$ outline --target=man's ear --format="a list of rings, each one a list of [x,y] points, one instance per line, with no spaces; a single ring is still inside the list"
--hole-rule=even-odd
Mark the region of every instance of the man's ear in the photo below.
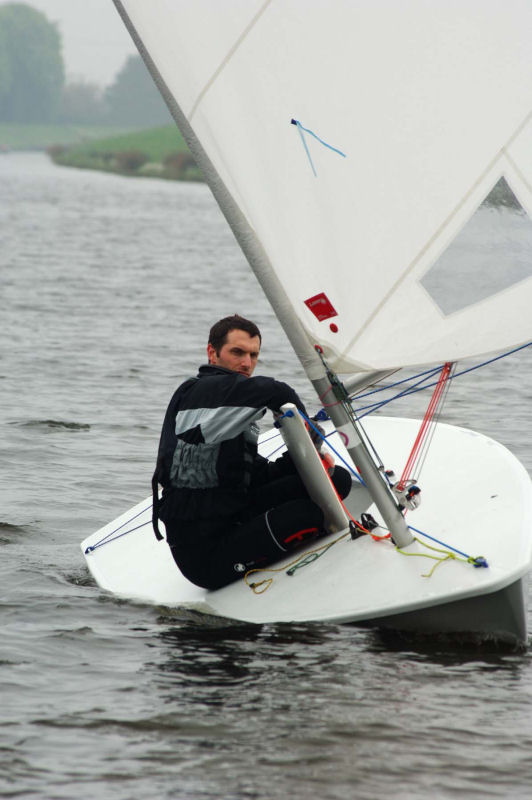
[[[209,343],[207,346],[207,351],[208,363],[211,364],[216,364],[216,356],[217,356],[215,348]]]

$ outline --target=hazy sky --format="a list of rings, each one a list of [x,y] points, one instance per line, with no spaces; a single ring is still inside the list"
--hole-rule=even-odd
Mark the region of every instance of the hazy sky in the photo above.
[[[105,86],[113,82],[114,78],[129,54],[137,52],[111,0],[20,0],[30,6],[43,12],[50,21],[57,23],[62,37],[64,62],[68,79],[81,78]],[[15,0],[0,0],[0,5],[10,2]]]

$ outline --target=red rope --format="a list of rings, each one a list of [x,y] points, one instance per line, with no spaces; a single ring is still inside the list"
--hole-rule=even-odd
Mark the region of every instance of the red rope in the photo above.
[[[442,368],[438,382],[435,388],[418,433],[410,454],[398,484],[398,489],[402,490],[406,482],[411,476],[411,472],[428,433],[435,413],[443,394],[444,389],[452,368],[452,363],[446,363]]]

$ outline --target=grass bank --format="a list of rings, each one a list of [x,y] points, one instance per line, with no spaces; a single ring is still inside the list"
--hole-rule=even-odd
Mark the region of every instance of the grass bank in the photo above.
[[[202,176],[177,128],[173,125],[112,136],[70,146],[59,144],[49,147],[48,151],[54,162],[62,165],[85,169],[92,169],[128,175],[153,177],[177,180],[202,180]]]
[[[0,150],[44,150],[53,145],[68,146],[82,145],[89,141],[124,133],[125,129],[112,128],[100,126],[54,125],[20,124],[0,123]]]

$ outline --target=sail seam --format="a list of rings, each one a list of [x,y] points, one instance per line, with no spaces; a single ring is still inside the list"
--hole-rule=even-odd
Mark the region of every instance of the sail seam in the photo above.
[[[198,95],[194,103],[188,116],[191,121],[199,105],[208,91],[217,79],[256,24],[273,0],[267,0],[251,20],[233,45],[229,50],[226,55]]]
[[[349,352],[363,335],[367,327],[377,316],[381,310],[427,252],[443,231],[456,216],[458,212],[463,206],[502,157],[508,158],[508,149],[532,118],[532,110],[531,110],[492,159],[487,166],[447,217],[422,248],[369,316],[362,327],[343,350],[344,357]]]
[[[532,185],[525,176],[522,171],[518,166],[514,159],[509,152],[505,152],[505,155],[508,161],[519,177],[523,183],[528,189],[528,190],[532,192]]]

